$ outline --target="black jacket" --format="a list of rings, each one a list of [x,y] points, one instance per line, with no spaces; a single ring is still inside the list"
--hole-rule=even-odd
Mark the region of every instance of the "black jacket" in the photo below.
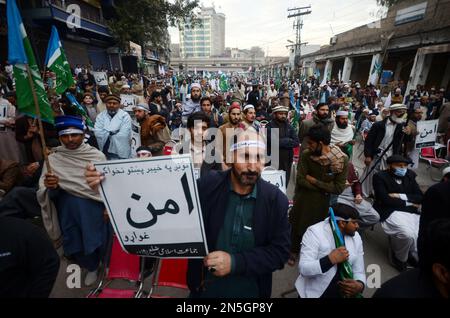
[[[369,157],[373,159],[380,152],[379,147],[385,136],[386,132],[386,124],[389,119],[387,118],[382,121],[374,123],[368,134],[364,147],[364,153],[365,157]],[[403,131],[402,131],[405,126],[401,125],[397,125],[396,129],[394,133],[393,154],[401,154],[402,150],[402,140],[406,142],[410,140],[410,137],[406,135],[402,139]]]
[[[250,276],[256,277],[261,298],[270,298],[272,289],[272,273],[283,268],[289,257],[290,244],[290,225],[288,221],[288,198],[274,186],[261,179],[257,182],[257,197],[253,220],[253,227],[256,247],[248,251],[235,255],[235,275]],[[209,252],[215,251],[219,233],[224,223],[230,193],[231,179],[231,170],[221,172],[212,171],[198,181],[198,186]],[[187,277],[188,285],[194,298],[201,291],[202,278],[207,276],[203,264],[203,260],[190,260]]]
[[[373,180],[373,185],[375,193],[375,199],[374,208],[380,215],[381,222],[385,221],[395,211],[401,211],[415,214],[419,214],[418,209],[413,206],[406,206],[406,201],[399,199],[390,197],[389,194],[406,194],[408,198],[408,202],[416,204],[422,204],[423,194],[416,180],[416,174],[412,171],[408,169],[407,175],[402,179],[402,184],[398,184],[390,171],[383,171],[374,175]]]
[[[419,256],[419,260],[424,259],[421,256],[423,249],[424,240],[424,236],[429,225],[431,223],[436,220],[443,219],[450,219],[450,181],[446,182],[442,182],[430,187],[423,197],[422,210],[419,229],[418,248]]]

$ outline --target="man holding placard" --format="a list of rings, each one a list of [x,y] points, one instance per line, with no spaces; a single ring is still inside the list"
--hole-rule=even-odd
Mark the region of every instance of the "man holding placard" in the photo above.
[[[250,298],[269,298],[272,290],[272,272],[282,269],[289,256],[290,240],[290,228],[287,215],[288,201],[285,195],[274,186],[262,180],[261,175],[264,164],[265,143],[253,132],[248,133],[242,132],[236,139],[230,150],[233,154],[234,160],[230,170],[222,172],[212,171],[198,180],[198,191],[209,252],[204,259],[190,260],[187,277],[192,297],[197,298],[243,297]],[[96,189],[105,179],[105,175],[95,170],[95,166],[89,166],[86,172],[86,180],[92,189]],[[184,209],[178,210],[172,201],[167,201],[164,219],[174,213],[186,218]],[[107,178],[123,175],[120,170],[111,169],[111,175],[108,171]],[[136,178],[140,177],[140,169],[133,169],[128,173],[136,173]],[[135,196],[135,201],[141,197]],[[157,200],[153,198],[152,205]],[[161,214],[157,210],[154,214]],[[141,239],[146,240],[144,234]]]
[[[207,298],[267,298],[271,296],[272,272],[282,269],[289,256],[290,239],[289,241],[290,228],[287,217],[288,201],[285,195],[274,186],[261,179],[261,175],[264,165],[265,144],[256,133],[247,131],[239,134],[230,150],[233,154],[233,162],[230,170],[223,172],[211,172],[199,180],[199,192],[210,254],[202,261],[192,260],[189,265],[188,282],[192,297]]]

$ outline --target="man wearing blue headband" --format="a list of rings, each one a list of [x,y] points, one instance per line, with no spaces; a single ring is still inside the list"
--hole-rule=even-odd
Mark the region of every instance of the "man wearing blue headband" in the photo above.
[[[343,204],[337,204],[334,208],[338,229],[341,233],[345,242],[345,246],[337,248],[329,218],[308,228],[302,239],[299,267],[300,274],[295,284],[297,290],[301,298],[338,298],[342,297],[349,298],[354,297],[363,292],[366,282],[363,246],[361,238],[357,231],[359,227],[358,222],[359,214],[354,208]],[[339,267],[347,261],[352,268],[353,274],[353,279],[341,279]]]
[[[104,220],[105,207],[99,194],[91,190],[85,181],[84,174],[85,168],[89,163],[105,161],[106,159],[103,153],[83,142],[85,127],[81,118],[70,116],[55,117],[55,124],[62,146],[55,148],[54,153],[50,154],[48,159],[52,170],[50,173],[45,165],[39,183],[39,189],[37,195],[38,201],[41,207],[44,225],[56,248],[62,247],[65,255],[74,259],[77,264],[89,271],[84,281],[87,286],[92,285],[97,279],[97,272],[107,238],[108,227]]]

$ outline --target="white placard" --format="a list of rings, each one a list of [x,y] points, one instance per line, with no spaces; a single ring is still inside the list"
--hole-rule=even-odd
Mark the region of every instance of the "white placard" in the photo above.
[[[123,110],[128,112],[132,112],[133,111],[133,107],[136,106],[136,97],[135,95],[131,95],[121,94],[121,105],[123,105]]]
[[[134,122],[132,124],[132,132],[131,147],[132,157],[135,158],[137,157],[137,152],[136,154],[137,149],[141,146],[141,129],[140,125]]]
[[[431,120],[427,121],[419,121],[417,124],[417,130],[418,134],[416,137],[416,149],[418,149],[430,147],[434,147],[436,143],[437,136],[437,132],[439,120]]]
[[[97,170],[105,174],[105,179],[102,183],[100,192],[108,211],[112,225],[122,247],[128,253],[147,257],[166,258],[203,258],[208,252],[197,186],[194,174],[194,167],[190,155],[155,157],[143,160],[123,160],[95,164]]]
[[[108,77],[106,72],[97,72],[91,71],[91,74],[94,76],[96,83],[97,86],[108,86]]]
[[[6,103],[0,103],[0,121],[2,121],[6,120],[8,116],[7,117],[8,111],[8,104]],[[0,127],[4,127],[6,126],[0,123]],[[0,100],[2,100],[1,97]]]
[[[284,171],[268,170],[262,172],[262,179],[278,187],[285,195],[287,194],[286,181],[286,172]]]

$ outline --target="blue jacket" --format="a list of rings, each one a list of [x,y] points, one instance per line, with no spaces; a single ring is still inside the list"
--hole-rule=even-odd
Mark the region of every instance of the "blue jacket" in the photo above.
[[[274,186],[261,179],[257,183],[258,191],[253,220],[253,229],[255,237],[255,248],[249,251],[235,255],[235,275],[255,276],[257,280],[261,298],[270,298],[272,289],[272,273],[283,268],[289,257],[290,245],[290,225],[288,219],[288,198]],[[212,171],[198,181],[198,186],[209,252],[214,252],[220,231],[223,226],[230,192],[231,178],[231,170],[221,172]],[[203,265],[203,260],[190,260],[187,277],[188,285],[194,298],[201,290],[202,280],[206,275],[206,270]]]

